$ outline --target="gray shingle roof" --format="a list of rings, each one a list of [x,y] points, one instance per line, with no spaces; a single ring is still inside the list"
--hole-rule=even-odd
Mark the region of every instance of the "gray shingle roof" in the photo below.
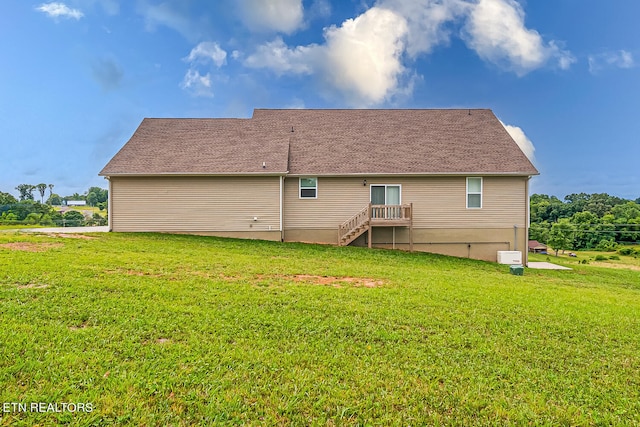
[[[400,174],[497,174],[534,175],[539,173],[490,110],[277,110],[257,109],[251,119],[145,119],[128,142],[101,171],[100,175],[141,174],[218,174],[287,173],[298,175]]]

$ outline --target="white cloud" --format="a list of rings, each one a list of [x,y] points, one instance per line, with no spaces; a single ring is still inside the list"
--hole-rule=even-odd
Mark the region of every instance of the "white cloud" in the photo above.
[[[181,88],[191,93],[192,95],[200,97],[213,97],[213,95],[210,72],[203,76],[198,70],[189,69],[185,75],[180,85]]]
[[[340,27],[332,26],[325,30],[325,45],[314,44],[289,48],[280,37],[261,46],[245,60],[244,65],[254,68],[267,68],[278,74],[314,74],[328,87],[345,95],[348,103],[355,106],[364,106],[380,103],[402,89],[399,81],[405,70],[401,61],[407,30],[406,20],[390,10],[374,7],[357,17],[346,21]]]
[[[463,0],[379,0],[377,6],[392,10],[405,18],[408,24],[407,51],[410,56],[414,57],[422,53],[430,53],[435,46],[448,43],[451,35],[451,29],[445,26],[457,21],[469,10],[471,5]]]
[[[202,42],[192,49],[186,60],[193,63],[198,62],[205,62],[211,61],[219,68],[226,63],[226,59],[227,55],[226,51],[222,50],[217,43],[208,41],[206,42]]]
[[[212,88],[212,79],[211,74],[208,70],[205,75],[200,72],[199,67],[208,67],[210,62],[218,69],[226,64],[227,53],[216,42],[206,41],[200,43],[191,50],[189,54],[184,60],[190,63],[189,68],[181,82],[180,87],[195,96],[202,97],[213,97],[214,95]]]
[[[189,40],[196,40],[201,37],[202,33],[199,26],[189,18],[186,12],[178,10],[177,7],[185,8],[185,4],[181,4],[176,5],[170,2],[165,2],[157,4],[149,4],[147,0],[141,0],[138,4],[138,12],[145,18],[145,29],[150,32],[155,31],[158,26],[164,26],[173,29]]]
[[[596,74],[605,68],[616,68],[627,69],[635,67],[635,62],[632,53],[624,50],[620,50],[615,52],[608,52],[595,55],[589,55],[588,60],[589,66],[589,70],[592,74]]]
[[[247,27],[253,31],[278,32],[289,34],[300,28],[303,24],[303,17],[304,13],[303,9],[302,0],[240,0],[239,3],[241,18]]]
[[[289,48],[279,36],[275,40],[266,43],[258,47],[255,53],[251,54],[243,63],[250,68],[266,68],[271,70],[278,75],[289,74],[313,74],[315,69],[319,63],[316,59],[320,51],[320,46],[314,44],[307,46],[300,46],[293,48]]]
[[[524,22],[525,14],[519,3],[515,0],[479,0],[470,10],[464,29],[464,38],[468,46],[477,52],[482,59],[514,72],[520,76],[541,67],[552,58],[557,58],[560,68],[568,68],[574,60],[570,53],[559,48],[556,42],[545,44],[538,31],[526,28]]]
[[[525,12],[516,0],[377,0],[376,4],[355,18],[344,21],[341,26],[331,26],[324,30],[325,43],[300,46],[289,46],[279,37],[258,47],[244,59],[244,65],[253,68],[267,68],[278,74],[314,75],[325,87],[342,94],[352,106],[370,106],[410,94],[413,82],[421,77],[405,65],[407,59],[430,53],[435,47],[447,44],[452,36],[459,36],[484,60],[521,76],[536,69],[552,64],[566,71],[575,61],[573,55],[562,47],[562,43],[552,40],[546,42],[538,32],[525,26]]]
[[[535,157],[535,148],[532,142],[526,135],[520,127],[508,125],[500,121],[510,135],[530,161],[534,163]]]
[[[399,89],[399,80],[405,69],[402,63],[402,55],[405,49],[407,30],[406,20],[391,10],[374,7],[356,18],[345,21],[341,27],[330,27],[325,32],[326,43],[324,67],[324,75],[330,85],[345,93],[353,105],[368,105],[380,103]]]
[[[78,9],[73,9],[69,7],[63,3],[59,2],[53,2],[49,3],[43,3],[35,9],[44,13],[53,18],[65,18],[74,19],[78,20],[85,15]]]

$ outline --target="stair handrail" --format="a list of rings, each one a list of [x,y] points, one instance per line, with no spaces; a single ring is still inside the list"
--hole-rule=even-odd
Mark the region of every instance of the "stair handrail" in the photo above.
[[[340,240],[341,240],[352,231],[365,224],[369,221],[370,217],[370,212],[371,204],[368,204],[357,213],[347,220],[342,223],[339,228]]]

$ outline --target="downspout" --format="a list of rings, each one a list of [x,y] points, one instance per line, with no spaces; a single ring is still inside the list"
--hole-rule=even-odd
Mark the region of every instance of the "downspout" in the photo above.
[[[112,223],[112,191],[112,183],[110,177],[109,178],[108,176],[104,178],[107,179],[108,183],[108,207],[107,205],[108,213],[108,228],[109,232],[113,232]]]
[[[284,181],[284,176],[281,175],[279,185],[280,183],[279,193],[280,191],[280,207],[279,224],[281,236],[281,242],[284,242],[284,238],[283,219],[283,213],[284,201],[283,197],[284,193],[283,191]]]
[[[529,182],[532,176],[528,176],[525,182],[525,205],[526,209],[525,220],[525,240],[526,244],[523,252],[524,254],[524,265],[528,267],[528,235],[530,223],[530,207],[529,186]]]

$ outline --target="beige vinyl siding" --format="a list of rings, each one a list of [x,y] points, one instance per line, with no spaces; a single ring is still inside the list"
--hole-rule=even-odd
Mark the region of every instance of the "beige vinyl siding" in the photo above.
[[[369,187],[362,184],[363,180],[355,178],[332,178],[318,177],[317,188],[317,198],[299,198],[299,179],[295,177],[286,177],[284,188],[284,229],[328,229],[337,230],[339,224],[348,219],[369,203]]]
[[[112,227],[113,231],[152,231],[175,232],[263,232],[280,230],[280,207],[279,202],[280,188],[279,177],[111,177],[111,199]]]
[[[430,178],[407,180],[407,185],[403,186],[403,203],[414,202],[414,228],[495,228],[519,226],[523,228],[526,224],[526,177],[483,177],[482,208],[478,209],[470,209],[466,207],[466,177],[436,177]]]
[[[414,228],[511,228],[515,225],[523,228],[526,224],[526,177],[483,177],[482,209],[466,209],[466,176],[446,177],[379,178],[375,177],[341,178],[319,177],[317,199],[300,199],[298,195],[298,178],[292,177],[285,178],[285,195],[284,226],[285,230],[305,229],[337,229],[338,225],[352,216],[369,203],[370,197],[370,186],[377,184],[401,184],[401,203],[413,203],[414,211]],[[367,179],[367,186],[363,185],[363,179]]]

